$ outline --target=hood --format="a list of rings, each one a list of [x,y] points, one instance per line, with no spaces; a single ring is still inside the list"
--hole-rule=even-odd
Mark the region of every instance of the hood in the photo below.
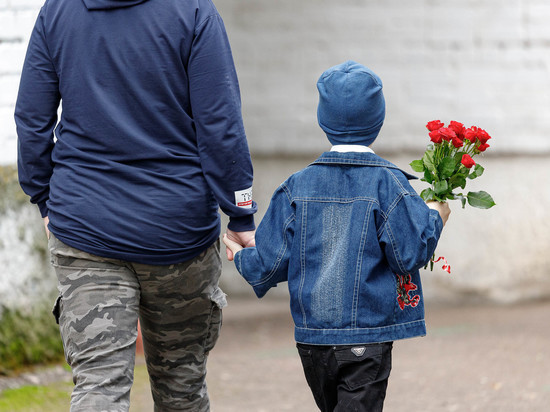
[[[123,8],[133,6],[142,3],[146,2],[148,0],[83,0],[84,3],[88,10],[103,10]]]

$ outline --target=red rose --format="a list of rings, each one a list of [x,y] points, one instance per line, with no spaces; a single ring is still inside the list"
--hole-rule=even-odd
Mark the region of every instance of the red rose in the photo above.
[[[443,127],[444,127],[444,123],[443,123],[439,120],[434,120],[429,122],[428,122],[426,126],[429,131],[431,132],[439,129]]]
[[[452,129],[448,128],[440,128],[439,131],[443,139],[447,141],[451,141],[453,138],[457,138],[457,136],[455,132]]]
[[[490,145],[485,143],[484,144],[480,144],[477,148],[480,152],[484,152],[486,149],[490,147]]]
[[[471,143],[475,143],[477,138],[477,128],[476,126],[472,126],[472,127],[465,130],[464,133],[464,138],[470,141]]]
[[[470,155],[466,154],[465,153],[462,157],[461,162],[465,167],[469,169],[475,165],[475,161],[472,159]]]
[[[480,128],[478,128],[477,133],[477,137],[481,143],[482,144],[486,144],[489,139],[491,139],[491,136],[484,130]]]
[[[463,140],[462,140],[458,137],[453,137],[452,139],[452,143],[455,148],[459,148],[463,146]]]
[[[451,121],[449,125],[449,128],[453,130],[457,135],[457,136],[462,137],[462,136],[464,132],[464,126],[462,123],[455,121]]]
[[[434,130],[429,133],[430,139],[433,143],[438,144],[440,144],[442,141],[442,137],[439,131],[440,130]]]

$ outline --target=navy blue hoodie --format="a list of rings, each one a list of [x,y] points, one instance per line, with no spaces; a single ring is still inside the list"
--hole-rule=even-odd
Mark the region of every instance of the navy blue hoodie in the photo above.
[[[252,167],[241,116],[239,87],[229,44],[223,23],[211,0],[47,0],[40,12],[31,37],[22,74],[15,115],[19,140],[18,155],[19,177],[22,188],[39,207],[42,215],[49,217],[51,232],[66,244],[96,255],[150,264],[169,264],[184,261],[197,255],[217,239],[220,231],[219,206],[230,218],[229,228],[236,231],[254,230],[253,214],[257,206],[247,199],[252,185]],[[57,115],[61,101],[62,109],[59,121]]]

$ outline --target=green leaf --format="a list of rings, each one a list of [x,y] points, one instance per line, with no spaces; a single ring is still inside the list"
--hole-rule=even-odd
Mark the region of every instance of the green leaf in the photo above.
[[[453,173],[456,166],[456,161],[451,157],[444,157],[438,166],[438,170],[440,178],[442,179],[446,179],[452,176]]]
[[[462,158],[463,155],[467,153],[463,151],[459,151],[461,152],[457,152],[454,156],[454,159],[456,163],[457,164],[461,162]]]
[[[434,198],[434,192],[431,188],[427,188],[422,191],[420,195],[423,200],[426,201],[433,200]]]
[[[481,176],[483,174],[484,170],[484,169],[481,165],[477,164],[474,167],[474,169],[468,176],[469,179],[474,179]]]
[[[433,183],[434,178],[432,174],[429,170],[426,169],[424,172],[424,180],[431,184],[432,183]]]
[[[424,172],[425,170],[424,164],[422,160],[422,159],[418,160],[415,160],[410,163],[411,168],[416,172]]]
[[[456,189],[454,188],[460,187],[464,189],[466,185],[466,177],[462,174],[456,174],[449,179],[449,184],[451,188],[452,189]]]
[[[468,204],[474,207],[482,209],[488,209],[496,205],[493,199],[487,192],[483,191],[477,192],[469,192],[467,195]]]
[[[434,164],[434,151],[427,150],[424,155],[422,159],[423,162],[425,167],[429,170],[433,172],[437,172],[436,168]]]
[[[461,201],[462,207],[464,210],[467,200],[467,198],[461,193],[456,195],[455,194],[455,199],[459,199]]]
[[[448,191],[448,184],[446,180],[441,180],[443,181],[439,181],[434,184],[434,190],[437,195],[440,195],[447,191]]]
[[[474,167],[474,169],[478,177],[482,175],[483,174],[485,169],[480,164],[476,164]]]

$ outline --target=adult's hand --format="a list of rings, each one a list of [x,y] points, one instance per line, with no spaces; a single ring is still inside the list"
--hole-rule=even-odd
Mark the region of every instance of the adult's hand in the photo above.
[[[46,235],[49,240],[50,236],[50,232],[48,228],[49,219],[47,215],[46,217],[43,218],[46,234]]]
[[[226,234],[228,239],[242,246],[243,248],[255,246],[255,231],[234,232],[228,228]],[[233,252],[228,248],[226,248],[226,252],[228,260],[232,261],[234,257]]]
[[[227,253],[228,259],[229,261],[233,260],[236,253],[237,253],[244,248],[239,244],[229,239],[227,234],[223,234],[223,242],[226,246]],[[231,252],[231,256],[230,258],[230,253],[228,252]]]

